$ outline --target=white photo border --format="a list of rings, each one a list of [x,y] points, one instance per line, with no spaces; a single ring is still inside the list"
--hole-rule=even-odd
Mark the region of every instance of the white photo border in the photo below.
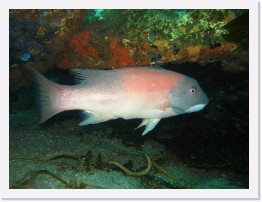
[[[155,1],[149,0],[137,1],[106,1],[102,0],[88,1],[73,0],[75,1],[61,0],[54,1],[52,0],[39,1],[29,0],[8,0],[1,4],[0,12],[1,28],[0,42],[1,46],[1,64],[2,68],[1,89],[1,139],[0,144],[1,180],[0,184],[1,198],[35,198],[61,198],[74,199],[78,198],[101,199],[107,198],[114,199],[122,199],[126,198],[135,199],[256,199],[260,198],[259,191],[259,136],[258,120],[259,114],[258,107],[259,95],[258,91],[259,65],[259,59],[258,50],[259,46],[258,31],[258,24],[259,6],[258,1],[252,0],[245,1],[235,0],[219,0],[215,1],[205,0],[167,0]],[[215,189],[191,190],[169,189],[165,190],[137,189],[110,189],[104,190],[96,189],[72,190],[68,189],[58,190],[43,190],[38,189],[34,190],[26,189],[9,189],[9,23],[9,9],[70,9],[68,8],[95,9],[99,8],[110,9],[118,8],[127,9],[142,8],[155,9],[249,9],[249,24],[250,28],[249,33],[249,97],[249,139],[249,189]]]

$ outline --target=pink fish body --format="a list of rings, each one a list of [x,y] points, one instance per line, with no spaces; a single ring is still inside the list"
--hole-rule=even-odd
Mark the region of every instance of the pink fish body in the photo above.
[[[84,110],[88,116],[79,125],[81,126],[90,124],[94,124],[118,118],[129,119],[140,118],[144,120],[137,128],[145,125],[144,135],[153,129],[161,119],[177,115],[201,110],[208,102],[208,98],[199,86],[197,81],[189,77],[175,72],[153,67],[129,67],[120,69],[108,70],[76,69],[71,71],[78,81],[78,85],[61,85],[50,81],[37,72],[34,73],[40,86],[40,104],[41,112],[40,123],[45,121],[57,113],[68,110]]]

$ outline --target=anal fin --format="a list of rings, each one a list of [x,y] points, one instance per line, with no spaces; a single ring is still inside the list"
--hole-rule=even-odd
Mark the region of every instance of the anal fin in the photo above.
[[[142,123],[136,128],[135,129],[135,130],[145,125],[145,129],[142,134],[143,136],[149,132],[150,131],[154,129],[154,128],[158,123],[161,119],[143,119]]]
[[[86,112],[85,111],[83,115],[84,119],[83,121],[79,123],[79,126],[82,126],[90,124],[96,124],[102,122],[108,121],[111,118],[100,116],[102,115]]]

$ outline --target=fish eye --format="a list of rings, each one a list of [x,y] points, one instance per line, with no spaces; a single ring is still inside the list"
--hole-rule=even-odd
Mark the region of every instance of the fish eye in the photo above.
[[[195,87],[190,87],[192,88],[188,91],[193,95],[197,92],[197,88]]]

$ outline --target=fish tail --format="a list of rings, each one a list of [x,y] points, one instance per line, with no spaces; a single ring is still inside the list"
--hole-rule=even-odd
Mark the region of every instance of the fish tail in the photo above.
[[[63,86],[55,83],[49,80],[43,76],[35,70],[33,70],[34,75],[36,83],[36,92],[37,98],[36,102],[38,107],[39,115],[40,113],[39,123],[42,123],[56,114],[60,112],[64,111],[62,104],[59,98],[64,88]]]

